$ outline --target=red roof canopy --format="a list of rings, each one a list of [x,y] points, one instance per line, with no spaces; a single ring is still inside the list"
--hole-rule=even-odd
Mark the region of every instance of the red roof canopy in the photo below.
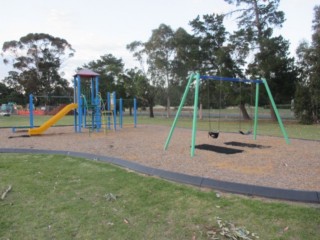
[[[91,71],[93,70],[87,69],[81,69],[83,70],[79,70],[74,76],[87,77],[92,77],[99,76],[99,74],[95,72]]]

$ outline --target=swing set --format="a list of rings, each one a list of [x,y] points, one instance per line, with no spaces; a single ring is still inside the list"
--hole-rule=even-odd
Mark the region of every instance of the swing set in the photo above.
[[[209,86],[207,89],[207,95],[209,107],[209,111],[208,115],[209,119],[208,124],[209,122],[209,127],[208,136],[214,139],[216,139],[219,137],[220,129],[221,109],[222,106],[221,103],[222,94],[221,96],[222,81],[223,81],[220,76],[219,79],[220,82],[219,87],[219,102],[218,125],[217,130],[213,131],[212,129],[211,122],[211,102]],[[251,127],[248,131],[244,132],[242,129],[241,111],[240,106],[242,103],[242,88],[241,83],[243,82],[240,82],[240,92],[239,119],[239,133],[243,135],[248,135],[252,134],[252,125]],[[252,105],[252,85],[254,84],[250,84],[251,86],[250,105],[250,110]],[[252,112],[250,111],[251,112],[250,114],[252,117]],[[248,115],[249,119],[251,118]]]
[[[177,112],[172,125],[163,150],[167,150],[168,147],[182,109],[184,105],[187,96],[192,83],[195,83],[194,108],[193,113],[192,136],[191,143],[191,150],[190,154],[193,158],[195,151],[195,146],[197,126],[198,106],[199,96],[199,92],[200,80],[204,81],[207,80],[214,80],[222,82],[223,81],[230,82],[247,83],[256,84],[255,100],[255,104],[253,134],[253,138],[255,141],[257,137],[258,117],[259,91],[260,84],[263,84],[267,92],[270,101],[274,111],[284,138],[287,144],[291,143],[290,142],[282,121],[280,115],[278,111],[266,79],[256,80],[250,80],[246,79],[234,78],[215,76],[202,76],[198,73],[191,73],[188,79],[188,82],[183,95]],[[217,131],[213,131],[212,132],[210,128],[208,135],[213,138],[218,138],[220,129]],[[219,112],[219,122],[220,120],[221,96],[221,85],[220,87]],[[243,132],[240,128],[239,133],[243,135],[249,135],[253,131]]]

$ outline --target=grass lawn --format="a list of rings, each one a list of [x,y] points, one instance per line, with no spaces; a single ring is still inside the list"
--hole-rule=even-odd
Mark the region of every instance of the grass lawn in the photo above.
[[[29,117],[30,116],[16,115],[12,115],[9,117],[0,117],[0,127],[17,127],[21,126],[26,127],[30,126]],[[74,123],[74,116],[68,115],[69,116],[65,116],[57,122],[57,125],[73,125]],[[47,115],[45,116],[34,116],[34,124],[35,126],[39,126],[52,117],[52,116]]]
[[[243,122],[226,120],[228,121],[220,120],[220,124],[217,119],[211,120],[211,123],[206,119],[204,120],[198,120],[197,130],[209,131],[211,125],[211,130],[216,131],[220,130],[220,132],[237,132],[240,130],[246,132],[253,129],[253,125],[252,121]],[[293,121],[289,121],[284,123],[289,138],[299,138],[313,140],[320,140],[320,124],[308,125],[302,125]],[[258,123],[258,130],[257,128],[258,135],[266,135],[283,137],[281,130],[277,122],[274,122],[266,120],[260,120]],[[143,124],[160,125],[171,126],[173,122],[173,118],[158,117],[151,119],[147,117],[139,117],[138,120],[138,124]],[[192,128],[192,118],[179,118],[177,125],[177,127]]]
[[[320,124],[316,125],[302,125],[292,121],[284,122],[289,138],[298,138],[314,140],[320,140]],[[211,119],[211,131],[230,132],[237,132],[240,130],[246,132],[254,127],[252,121],[242,122],[231,120],[220,119],[220,127],[217,119]],[[258,135],[282,136],[280,128],[277,122],[273,122],[266,120],[259,120],[258,125]],[[17,116],[13,115],[9,117],[0,117],[0,127],[29,126],[29,117],[25,116]],[[173,118],[160,117],[150,118],[146,116],[138,116],[138,124],[146,124],[159,125],[172,126]],[[56,126],[63,125],[74,125],[74,116],[67,115],[57,122]],[[177,126],[181,127],[190,128],[192,127],[192,117],[188,118],[179,118]],[[198,121],[198,130],[202,130],[209,131],[210,125],[207,119]],[[35,116],[34,121],[34,125],[36,126],[40,125],[50,118],[50,116]],[[133,117],[124,116],[123,121],[124,125],[133,123]]]
[[[218,194],[212,191],[173,183],[152,177],[144,176],[104,163],[65,156],[52,155],[0,154],[0,192],[6,190],[8,186],[12,184],[12,189],[0,202],[0,239],[217,239],[230,239],[220,235],[223,223],[231,230],[231,226],[224,222],[229,222],[240,228],[237,232],[244,228],[255,233],[262,239],[319,239],[320,233],[320,209],[318,205],[310,205],[255,199],[222,193]],[[221,222],[217,221],[217,217],[222,218]]]

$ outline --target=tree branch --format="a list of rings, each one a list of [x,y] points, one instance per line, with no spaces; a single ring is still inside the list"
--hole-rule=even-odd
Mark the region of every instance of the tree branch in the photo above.
[[[248,9],[244,8],[242,9],[240,9],[234,10],[224,14],[224,16],[228,16],[227,17],[230,15],[231,17],[234,13],[247,11],[251,9],[252,8],[246,8]]]

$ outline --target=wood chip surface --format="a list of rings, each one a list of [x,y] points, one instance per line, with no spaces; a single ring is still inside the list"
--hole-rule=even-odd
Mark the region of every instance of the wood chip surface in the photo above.
[[[291,144],[287,145],[282,137],[258,136],[258,140],[253,140],[251,135],[243,135],[236,133],[221,133],[217,139],[208,138],[207,132],[198,130],[196,138],[196,145],[209,146],[210,150],[195,149],[195,157],[190,157],[191,129],[176,128],[167,151],[164,151],[164,146],[170,127],[160,126],[141,125],[136,128],[127,128],[117,131],[94,133],[89,134],[88,130],[84,129],[82,133],[75,133],[73,127],[53,127],[40,136],[7,138],[26,134],[24,133],[12,133],[10,129],[0,129],[0,148],[7,148],[45,149],[84,152],[115,157],[139,163],[151,167],[168,170],[175,172],[221,180],[272,187],[301,190],[320,191],[320,141],[314,141],[291,139]],[[237,151],[233,154],[226,154],[215,150],[242,150],[242,152]]]

